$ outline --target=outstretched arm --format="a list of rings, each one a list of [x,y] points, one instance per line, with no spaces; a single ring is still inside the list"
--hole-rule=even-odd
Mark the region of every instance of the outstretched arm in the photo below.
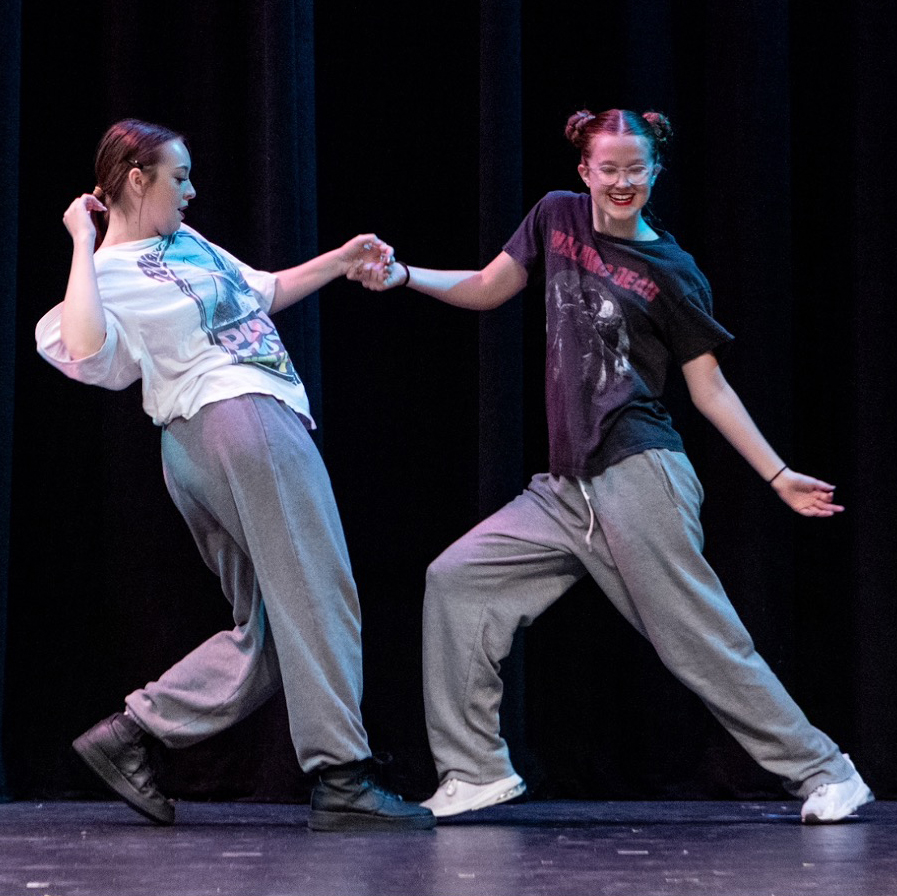
[[[388,266],[386,279],[378,280],[378,265],[367,264],[349,271],[348,278],[360,280],[367,288],[377,291],[389,289],[402,284],[454,306],[478,310],[486,310],[498,307],[518,293],[527,283],[527,273],[525,268],[505,252],[501,253],[481,271],[448,271],[407,266],[395,261]]]
[[[843,510],[842,506],[833,503],[834,486],[820,480],[792,471],[770,445],[756,426],[738,396],[725,379],[714,354],[707,353],[683,365],[683,371],[692,401],[701,413],[713,424],[764,480],[768,481],[781,499],[797,512],[806,516],[828,517]]]
[[[96,230],[89,212],[107,210],[93,194],[84,194],[73,201],[64,214],[63,221],[73,240],[73,253],[69,277],[60,317],[60,337],[72,359],[79,360],[94,354],[102,347],[106,337],[106,322],[100,298],[93,255],[96,236]]]
[[[318,256],[302,264],[276,273],[275,297],[269,313],[275,313],[297,302],[334,280],[365,264],[372,266],[372,282],[385,275],[385,264],[392,256],[392,247],[380,240],[373,234],[360,234],[338,248]]]

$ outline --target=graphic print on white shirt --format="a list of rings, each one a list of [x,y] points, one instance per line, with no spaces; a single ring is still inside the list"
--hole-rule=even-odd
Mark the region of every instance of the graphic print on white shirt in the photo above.
[[[241,272],[232,262],[195,234],[183,229],[167,237],[138,259],[138,266],[145,275],[160,282],[172,282],[187,296],[194,300],[199,310],[201,325],[211,344],[219,346],[231,356],[233,363],[244,363],[254,365],[279,378],[297,384],[299,379],[275,326],[266,313],[258,308],[252,291]],[[177,240],[176,262],[189,267],[181,277],[168,262],[166,256]],[[205,283],[201,292],[190,285],[191,275],[198,281],[211,279],[211,289]],[[195,267],[195,275],[189,272],[190,267]]]

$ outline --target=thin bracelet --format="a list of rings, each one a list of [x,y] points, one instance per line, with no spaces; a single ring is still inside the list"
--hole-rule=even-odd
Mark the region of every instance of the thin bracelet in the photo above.
[[[395,263],[400,265],[404,268],[405,272],[405,277],[402,283],[398,284],[398,286],[403,287],[407,286],[410,280],[410,271],[409,266],[405,263],[401,261],[396,260]]]
[[[779,475],[787,469],[788,469],[788,465],[786,463],[771,479],[767,480],[767,484],[772,484]]]

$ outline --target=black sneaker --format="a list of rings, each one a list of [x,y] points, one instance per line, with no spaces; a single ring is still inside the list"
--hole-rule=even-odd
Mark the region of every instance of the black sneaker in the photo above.
[[[346,832],[430,830],[436,825],[436,818],[429,810],[415,803],[407,803],[398,795],[378,785],[374,779],[373,760],[369,758],[344,765],[325,768],[320,773],[320,783],[313,789],[308,827],[316,831]]]
[[[175,817],[174,805],[158,789],[155,783],[145,741],[149,736],[133,719],[122,713],[116,713],[96,725],[73,742],[73,748],[84,762],[97,774],[102,781],[135,810],[147,818],[161,825],[173,824]]]

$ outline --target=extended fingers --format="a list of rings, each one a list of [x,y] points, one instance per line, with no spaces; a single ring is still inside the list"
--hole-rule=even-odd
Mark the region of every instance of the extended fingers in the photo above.
[[[846,508],[842,505],[836,504],[830,500],[825,502],[823,506],[829,511],[833,513],[843,512]]]
[[[835,487],[823,483],[821,488],[816,489],[812,496],[814,500],[826,506],[836,509],[844,509],[838,505],[834,504],[834,493]]]
[[[826,493],[821,495],[814,495],[811,501],[797,511],[804,515],[811,516],[828,517],[845,510],[844,505],[834,504],[831,493]]]
[[[838,507],[832,506],[827,508],[819,507],[808,507],[798,511],[801,515],[818,518],[827,518],[835,515],[835,513],[843,510],[843,507]]]

